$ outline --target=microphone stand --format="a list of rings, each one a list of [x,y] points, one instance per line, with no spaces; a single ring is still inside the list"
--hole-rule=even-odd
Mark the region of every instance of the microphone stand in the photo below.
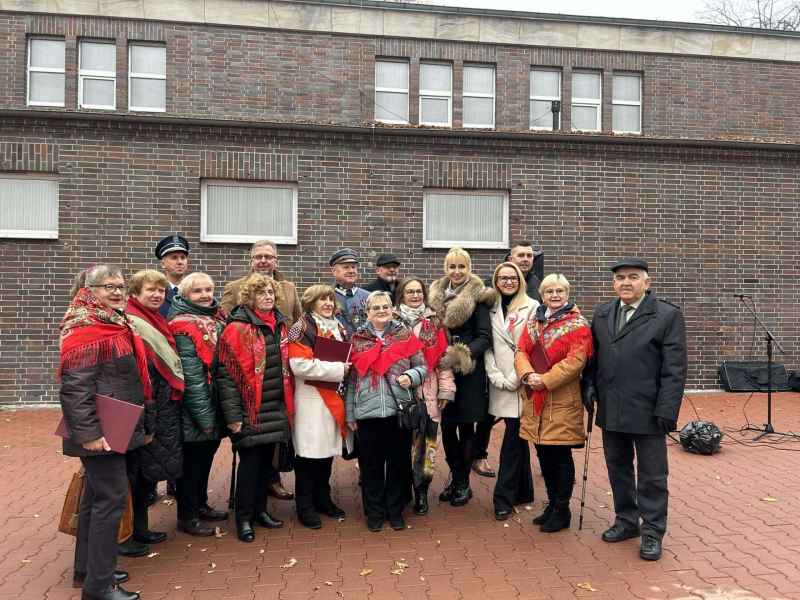
[[[783,355],[785,350],[757,314],[752,299],[750,305],[744,300],[748,296],[737,295],[743,306],[752,314],[755,323],[759,325],[765,334],[765,338],[767,355],[768,377],[767,382],[767,422],[763,428],[748,426],[743,429],[745,430],[761,432],[752,441],[757,441],[770,434],[787,435],[775,431],[772,424],[772,403],[773,381],[773,343]]]

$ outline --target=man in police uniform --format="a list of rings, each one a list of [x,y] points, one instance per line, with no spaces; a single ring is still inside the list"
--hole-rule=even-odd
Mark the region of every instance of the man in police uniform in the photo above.
[[[345,247],[334,253],[329,260],[329,265],[335,280],[336,317],[345,329],[349,338],[360,326],[366,322],[366,302],[369,292],[357,286],[359,275],[358,269],[359,263],[359,256],[353,249]]]
[[[585,371],[583,382],[583,399],[588,409],[596,400],[598,409],[596,423],[603,431],[603,445],[616,516],[614,524],[602,534],[602,539],[610,544],[641,535],[640,557],[646,560],[659,560],[662,550],[662,540],[667,524],[668,473],[666,435],[676,429],[687,373],[686,333],[683,315],[677,306],[658,298],[650,291],[649,268],[647,262],[639,258],[625,258],[611,266],[616,300],[596,307],[592,323],[594,354]]]
[[[187,240],[178,234],[174,234],[166,237],[159,241],[155,249],[155,254],[168,281],[168,285],[164,302],[159,310],[164,317],[168,315],[172,300],[178,291],[178,285],[186,274],[188,269],[189,244]]]

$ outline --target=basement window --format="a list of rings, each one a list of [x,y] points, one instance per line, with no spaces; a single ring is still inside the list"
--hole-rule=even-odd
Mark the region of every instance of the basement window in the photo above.
[[[0,174],[0,238],[58,239],[58,209],[59,187],[58,180],[54,177],[34,176],[14,173],[16,174]]]
[[[462,190],[430,189],[424,191],[423,204],[423,248],[449,248],[455,246],[471,248],[503,249],[508,247],[509,241],[508,229],[509,207],[509,196],[506,190]]]

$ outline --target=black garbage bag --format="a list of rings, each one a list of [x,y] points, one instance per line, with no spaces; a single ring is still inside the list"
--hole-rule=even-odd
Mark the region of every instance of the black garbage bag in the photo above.
[[[706,455],[710,455],[719,451],[723,433],[716,425],[711,422],[705,421],[691,421],[682,428],[679,435],[681,445],[687,451],[694,453]]]

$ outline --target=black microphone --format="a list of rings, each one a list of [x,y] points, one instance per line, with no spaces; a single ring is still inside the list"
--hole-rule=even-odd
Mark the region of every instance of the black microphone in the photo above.
[[[733,294],[734,297],[739,299],[750,298],[751,298],[751,296],[742,294]]]

